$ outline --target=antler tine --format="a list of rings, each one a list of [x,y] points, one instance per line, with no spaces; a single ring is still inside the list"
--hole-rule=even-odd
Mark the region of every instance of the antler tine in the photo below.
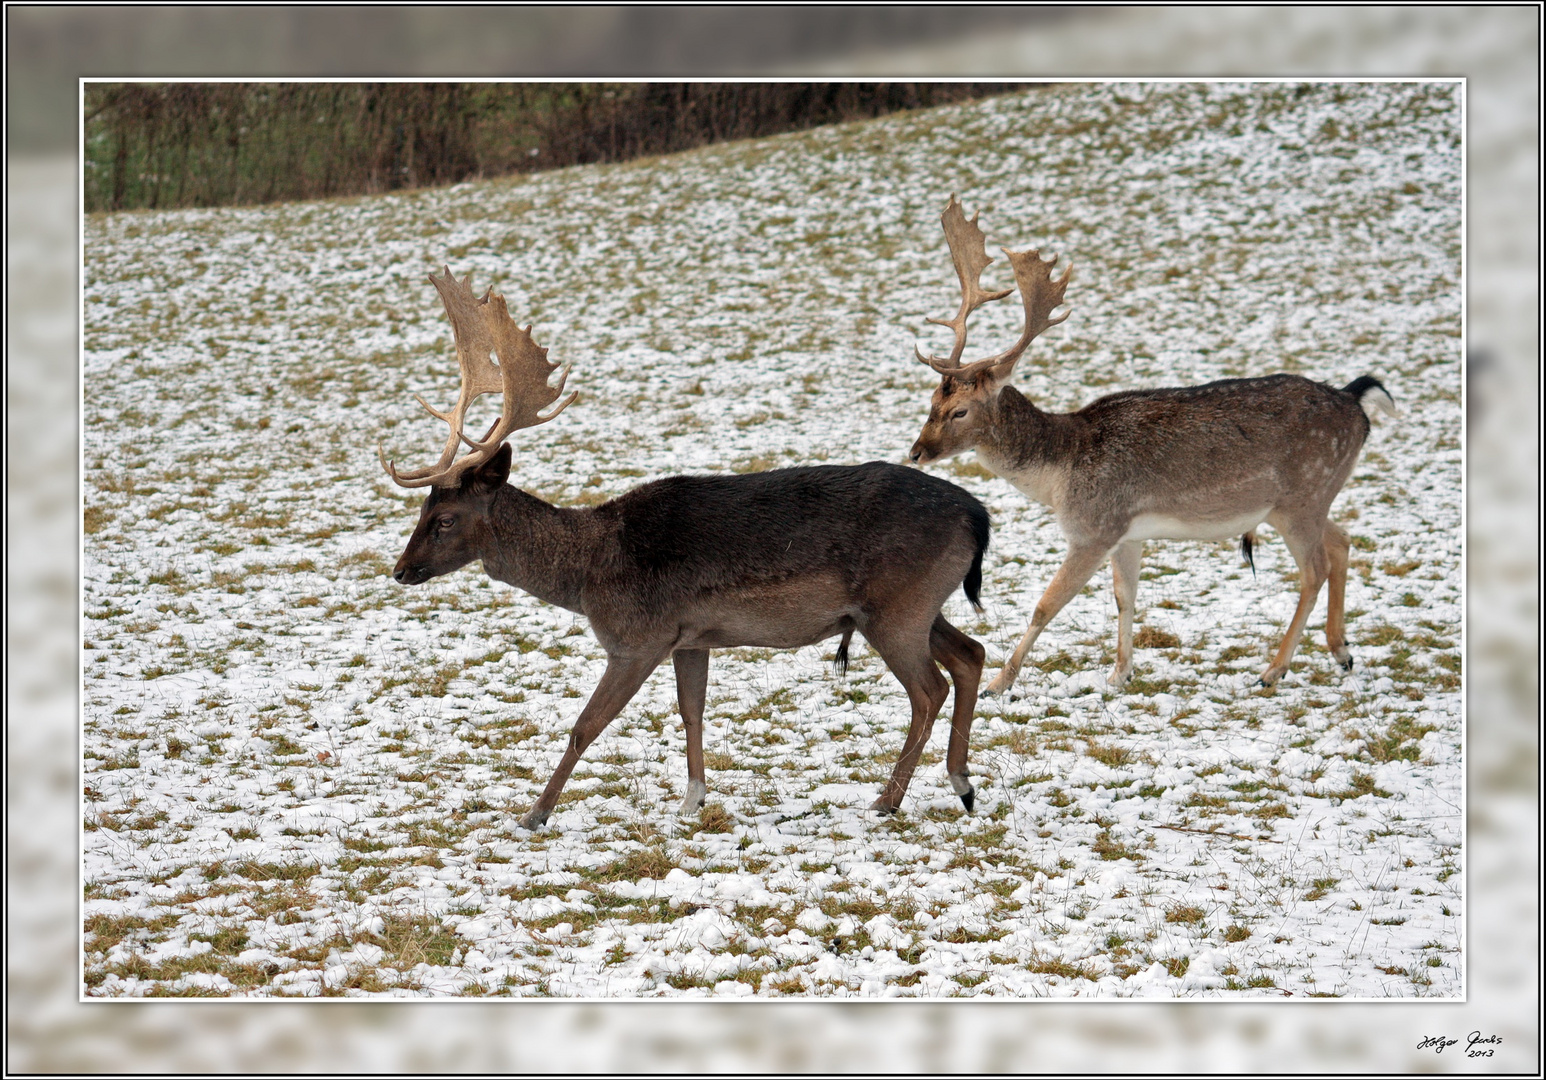
[[[559,398],[570,369],[565,366],[557,387],[548,386],[548,380],[559,365],[547,363],[547,349],[538,346],[530,336],[531,326],[519,329],[509,315],[504,298],[489,288],[480,299],[471,292],[471,274],[459,282],[446,266],[441,277],[428,275],[441,297],[452,327],[463,382],[456,405],[443,413],[416,396],[427,412],[448,424],[451,430],[440,459],[434,466],[399,473],[377,446],[384,468],[401,487],[450,486],[466,470],[486,462],[513,431],[551,421],[579,396],[574,391],[555,409],[543,416],[540,411]],[[502,394],[501,414],[481,439],[474,439],[463,431],[468,409],[479,396],[489,393]],[[464,442],[472,452],[457,460],[456,453]]]
[[[500,357],[501,391],[504,397],[501,415],[493,430],[483,440],[475,441],[461,433],[460,438],[485,459],[514,431],[548,422],[575,401],[578,395],[575,391],[556,409],[543,416],[541,410],[554,403],[561,395],[570,370],[567,365],[563,370],[557,387],[550,386],[548,380],[559,365],[547,363],[547,349],[537,345],[530,335],[531,325],[521,328],[510,318],[503,297],[492,293],[485,298],[488,314],[486,319],[495,339],[494,349]]]
[[[1058,255],[1043,261],[1037,248],[1017,253],[1002,248],[1010,263],[1024,304],[1025,324],[1019,340],[1004,352],[974,363],[970,367],[992,368],[996,378],[1007,378],[1014,365],[1031,342],[1045,330],[1064,321],[1070,313],[1066,311],[1055,319],[1050,317],[1051,312],[1064,303],[1064,293],[1074,267],[1070,263],[1059,278],[1052,278],[1051,271],[1058,261]]]
[[[926,318],[929,323],[949,327],[954,331],[955,343],[948,359],[925,355],[915,345],[915,353],[918,359],[943,374],[959,369],[967,338],[967,319],[973,311],[984,303],[1001,299],[1009,295],[1011,290],[989,292],[980,286],[980,274],[994,260],[986,254],[984,236],[977,224],[978,213],[968,222],[953,192],[941,220],[962,292],[961,304],[955,317],[951,319]]]
[[[378,440],[378,456],[384,468],[397,484],[404,487],[419,487],[431,485],[454,461],[459,442],[455,412],[444,413],[429,405],[420,394],[414,394],[415,399],[427,412],[451,426],[453,431],[438,462],[433,466],[399,472],[385,456],[383,448]]]

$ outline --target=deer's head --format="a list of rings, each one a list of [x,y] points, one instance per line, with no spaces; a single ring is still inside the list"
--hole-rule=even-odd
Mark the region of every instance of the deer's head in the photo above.
[[[941,375],[941,384],[932,397],[929,417],[910,452],[909,461],[922,465],[972,449],[983,439],[991,420],[992,406],[1000,390],[1009,380],[1017,361],[1037,335],[1067,318],[1067,312],[1052,319],[1051,311],[1063,304],[1063,294],[1073,269],[1070,265],[1057,280],[1050,276],[1057,259],[1043,262],[1038,251],[1013,252],[1003,249],[1011,265],[1024,306],[1025,324],[1019,340],[1005,352],[965,364],[960,362],[967,343],[967,319],[982,304],[1007,297],[1012,290],[989,292],[980,287],[980,274],[993,260],[986,254],[984,236],[977,224],[977,214],[969,222],[953,194],[941,219],[962,291],[961,304],[954,319],[927,319],[931,323],[951,327],[956,339],[949,357],[926,356],[919,350],[916,357]]]
[[[456,570],[481,557],[490,537],[488,517],[495,494],[507,481],[511,460],[511,447],[506,444],[499,447],[487,462],[465,471],[448,487],[434,486],[422,507],[417,525],[393,571],[393,578],[401,584],[414,585]]]
[[[547,349],[538,346],[530,336],[531,327],[519,328],[510,317],[504,298],[488,289],[480,299],[470,290],[471,275],[459,282],[446,267],[443,277],[428,276],[439,292],[452,327],[462,378],[459,400],[448,413],[437,410],[418,397],[420,404],[432,415],[450,425],[450,433],[438,464],[400,473],[377,447],[383,466],[398,486],[433,488],[421,509],[419,522],[394,571],[395,581],[414,585],[454,570],[478,558],[488,536],[488,513],[494,497],[509,477],[512,453],[505,440],[515,431],[550,421],[577,398],[573,392],[546,415],[540,412],[560,398],[568,371],[566,367],[555,388],[547,382],[558,366],[547,361]],[[479,441],[463,432],[467,411],[478,395],[501,393],[501,415]],[[462,442],[472,448],[467,455],[455,457]]]

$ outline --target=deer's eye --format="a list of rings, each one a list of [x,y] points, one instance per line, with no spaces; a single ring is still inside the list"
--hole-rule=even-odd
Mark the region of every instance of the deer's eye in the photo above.
[[[955,411],[951,414],[951,419],[963,419],[967,414],[968,410],[966,408],[962,408]]]
[[[454,516],[446,515],[438,518],[437,525],[441,530],[447,530],[454,526],[455,520]]]

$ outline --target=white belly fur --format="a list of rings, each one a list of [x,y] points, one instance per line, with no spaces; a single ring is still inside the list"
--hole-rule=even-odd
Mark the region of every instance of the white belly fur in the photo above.
[[[1160,513],[1139,514],[1131,522],[1122,540],[1172,539],[1177,540],[1228,540],[1239,536],[1261,524],[1272,509],[1270,505],[1222,519],[1203,519],[1191,521]],[[1060,516],[1067,490],[1068,470],[1066,466],[1047,465],[1011,468],[985,454],[979,446],[978,455],[980,461],[1023,493]]]
[[[1122,541],[1161,539],[1186,540],[1228,540],[1246,533],[1262,523],[1272,508],[1268,506],[1229,518],[1209,520],[1205,519],[1189,521],[1163,514],[1139,514],[1132,521],[1123,537]]]

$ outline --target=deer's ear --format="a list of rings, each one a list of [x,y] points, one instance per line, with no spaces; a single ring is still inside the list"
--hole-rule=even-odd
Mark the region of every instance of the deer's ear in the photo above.
[[[994,395],[1011,380],[1018,358],[1014,357],[991,367],[978,378],[977,386]]]
[[[506,442],[498,448],[490,459],[467,475],[463,482],[463,489],[487,494],[497,490],[505,484],[509,474],[512,457],[511,446]]]

